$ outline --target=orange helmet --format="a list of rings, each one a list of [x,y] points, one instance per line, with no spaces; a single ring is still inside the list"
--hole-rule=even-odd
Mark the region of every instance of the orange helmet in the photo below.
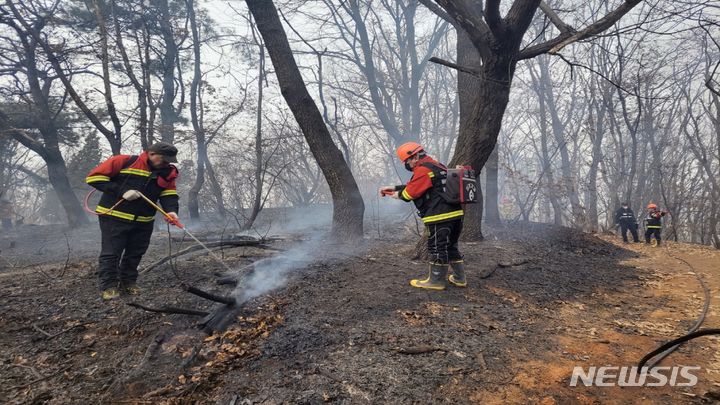
[[[649,203],[647,207],[649,209],[657,209],[657,205],[654,203]]]
[[[396,153],[399,159],[403,162],[410,158],[418,153],[423,152],[424,148],[419,144],[415,142],[408,142],[403,144],[397,149]]]

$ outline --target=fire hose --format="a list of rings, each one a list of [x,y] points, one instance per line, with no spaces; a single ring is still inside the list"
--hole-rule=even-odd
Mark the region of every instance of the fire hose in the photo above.
[[[209,255],[229,271],[232,272],[232,270],[225,262],[212,252],[209,248],[187,229],[188,228],[177,219],[169,214],[158,205],[143,194],[138,192],[139,195],[143,200],[162,214],[167,222],[180,229],[197,243],[205,250],[207,251]],[[85,211],[97,216],[111,215],[114,209],[126,200],[122,198],[106,211],[102,213],[95,212],[89,208],[89,200],[96,190],[92,189],[86,196],[84,200],[84,207]],[[168,236],[169,234],[169,227],[168,229]]]
[[[85,197],[83,203],[83,207],[85,211],[91,214],[98,216],[109,215],[122,203],[127,200],[121,198],[111,207],[105,212],[100,213],[95,211],[91,210],[89,206],[89,200],[96,190],[92,189]],[[185,226],[178,220],[180,219],[175,218],[170,215],[155,203],[143,194],[138,192],[141,198],[145,200],[149,204],[163,215],[167,222],[181,229],[185,230]]]
[[[693,267],[689,262],[681,258],[671,254],[667,244],[665,244],[665,253],[670,257],[685,264],[696,278],[704,292],[704,304],[699,316],[686,334],[663,344],[647,354],[639,361],[638,368],[641,369],[648,363],[647,369],[652,369],[664,359],[678,349],[682,343],[703,336],[720,334],[720,329],[699,329],[705,318],[709,309],[711,297],[710,289]]]

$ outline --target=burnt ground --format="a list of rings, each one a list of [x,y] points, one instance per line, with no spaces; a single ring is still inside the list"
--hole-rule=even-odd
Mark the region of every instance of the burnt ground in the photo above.
[[[462,243],[470,285],[467,289],[451,288],[443,292],[418,290],[408,286],[408,279],[424,274],[424,264],[408,260],[415,237],[368,238],[363,246],[311,245],[314,262],[292,273],[288,285],[244,304],[234,324],[225,332],[208,337],[194,327],[199,317],[148,313],[125,305],[133,300],[150,306],[170,305],[210,311],[214,304],[179,290],[180,279],[208,290],[229,294],[232,288],[216,285],[216,274],[223,269],[203,254],[177,260],[176,277],[167,265],[142,275],[144,294],[108,304],[100,301],[96,290],[95,237],[81,232],[66,239],[59,227],[0,239],[0,254],[12,263],[0,269],[0,399],[9,403],[445,403],[705,403],[720,395],[720,357],[717,338],[701,338],[685,345],[662,364],[701,365],[696,387],[569,387],[573,366],[633,366],[647,351],[687,330],[702,308],[702,291],[686,265],[674,257],[685,259],[711,286],[713,298],[705,327],[718,327],[717,301],[720,284],[720,254],[705,247],[669,243],[667,249],[617,243],[616,237],[590,235],[543,225],[520,224],[489,231],[485,241]],[[251,247],[225,249],[221,254],[235,268],[279,252]],[[72,246],[69,261],[66,249],[39,261],[31,248],[8,255],[11,238],[15,249],[40,240]],[[158,232],[147,258],[149,263],[165,254],[167,237]],[[278,249],[290,249],[298,243],[289,240],[272,243]]]

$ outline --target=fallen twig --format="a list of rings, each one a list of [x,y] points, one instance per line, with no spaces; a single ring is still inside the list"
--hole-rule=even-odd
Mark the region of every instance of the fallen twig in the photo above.
[[[481,279],[485,279],[490,277],[499,267],[495,266],[497,267],[494,267],[490,270],[484,274],[480,275],[479,278]]]
[[[132,302],[127,304],[129,306],[141,309],[150,312],[162,313],[173,314],[180,314],[198,316],[205,316],[209,313],[203,311],[174,307],[169,307],[153,308],[142,305],[137,303]]]
[[[48,338],[53,335],[45,331],[38,326],[34,323],[32,325],[33,329],[34,329],[46,336]]]
[[[10,387],[10,389],[18,389],[25,388],[53,377],[59,374],[64,372],[72,367],[72,365],[68,365],[68,366],[62,368],[46,376],[37,379],[25,384]]]
[[[90,321],[87,321],[89,322],[84,322],[65,329],[52,335],[47,337],[47,340],[50,340],[63,334],[78,327],[80,327],[94,322]]]
[[[37,378],[43,378],[43,377],[35,368],[31,366],[27,366],[22,364],[12,364],[13,366],[21,368],[30,370]]]
[[[396,353],[407,355],[413,355],[424,354],[438,351],[442,351],[446,352],[447,350],[443,348],[434,346],[415,346],[417,347],[403,348],[396,349]]]
[[[67,249],[67,256],[66,261],[60,274],[57,278],[62,278],[64,275],[68,267],[71,257],[71,248],[69,240],[67,233],[64,233]]]
[[[227,241],[209,242],[205,244],[209,249],[220,248],[227,246],[239,247],[246,246],[250,246],[265,249],[274,249],[264,244],[266,241],[257,240],[259,241],[249,240],[225,240]],[[163,258],[149,265],[140,271],[140,274],[145,273],[166,263],[173,259],[183,256],[187,254],[202,250],[204,250],[204,247],[200,245],[193,245]]]
[[[171,384],[169,384],[165,386],[155,390],[143,394],[143,398],[149,398],[159,396],[163,396],[173,391],[175,387]]]
[[[502,262],[497,264],[497,267],[503,268],[519,266],[530,262],[530,260],[528,259],[523,259],[509,263],[507,262]]]
[[[325,370],[318,367],[316,367],[314,371],[315,374],[318,374],[334,381],[343,383],[341,382],[345,381],[341,378],[337,377],[329,372]]]

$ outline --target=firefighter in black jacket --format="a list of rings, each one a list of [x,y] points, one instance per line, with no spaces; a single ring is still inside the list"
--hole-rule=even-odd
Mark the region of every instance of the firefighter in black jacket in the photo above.
[[[409,142],[402,145],[397,149],[396,154],[404,164],[406,169],[413,172],[412,178],[406,185],[394,186],[385,186],[380,189],[380,195],[389,196],[408,202],[412,201],[415,205],[422,220],[426,227],[426,233],[428,237],[428,251],[431,261],[428,275],[426,279],[414,279],[410,281],[412,287],[437,290],[445,290],[448,281],[456,287],[466,287],[467,283],[465,274],[463,257],[458,248],[458,240],[462,231],[464,213],[461,204],[450,204],[445,202],[434,185],[435,169],[446,170],[445,166],[428,156],[421,145],[414,142]],[[453,274],[447,276],[450,266]]]
[[[651,236],[655,235],[656,245],[659,246],[661,242],[662,224],[662,217],[666,215],[669,212],[658,210],[657,204],[651,203],[647,206],[648,209],[648,213],[645,219],[645,225],[646,229],[645,236],[645,243],[651,243]]]
[[[99,262],[99,276],[103,300],[117,299],[121,292],[134,295],[140,292],[136,282],[138,276],[137,267],[148,248],[153,230],[154,215],[156,210],[141,198],[141,194],[153,201],[158,200],[168,215],[177,220],[178,202],[178,195],[175,182],[178,176],[178,170],[171,163],[176,162],[177,149],[168,143],[160,142],[150,146],[148,150],[137,156],[125,155],[116,155],[103,162],[89,173],[86,179],[86,183],[104,193],[95,211],[98,215],[102,238]]]
[[[615,224],[620,226],[623,240],[626,244],[628,242],[627,231],[630,230],[633,238],[633,242],[638,243],[639,239],[637,229],[638,225],[633,211],[629,206],[627,202],[623,202],[621,208],[616,211],[615,216]]]

